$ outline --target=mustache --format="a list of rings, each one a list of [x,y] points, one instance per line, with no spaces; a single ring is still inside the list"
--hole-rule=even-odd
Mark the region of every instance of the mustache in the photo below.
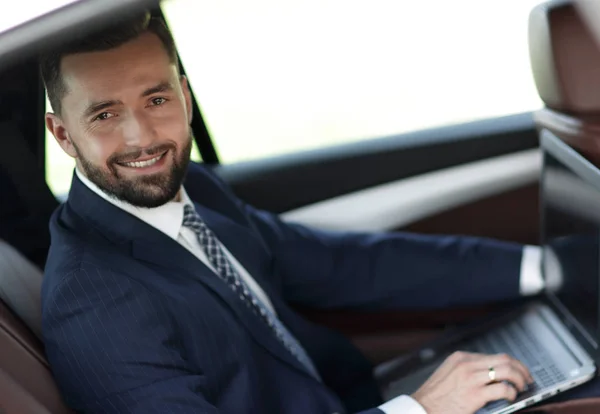
[[[130,151],[124,153],[114,154],[109,157],[106,164],[120,163],[120,164],[134,161],[139,158],[143,155],[152,156],[167,152],[169,150],[176,150],[176,146],[173,144],[167,143],[144,149],[138,149]]]

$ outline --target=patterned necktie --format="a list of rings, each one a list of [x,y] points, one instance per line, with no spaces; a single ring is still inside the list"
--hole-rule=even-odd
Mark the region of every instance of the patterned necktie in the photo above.
[[[184,212],[183,226],[187,227],[194,231],[200,244],[208,259],[215,269],[218,275],[239,297],[255,316],[268,325],[278,339],[284,346],[306,369],[312,375],[320,381],[320,377],[311,360],[301,345],[282,323],[248,287],[225,254],[217,238],[204,222],[191,205],[185,205]]]

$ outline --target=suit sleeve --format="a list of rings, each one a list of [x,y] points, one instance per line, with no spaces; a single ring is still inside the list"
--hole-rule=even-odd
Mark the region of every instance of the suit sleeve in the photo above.
[[[287,300],[309,306],[323,308],[352,308],[375,309],[379,308],[432,309],[458,305],[471,305],[517,298],[519,294],[519,283],[522,249],[522,245],[479,238],[450,236],[436,236],[397,232],[376,234],[340,233],[321,231],[282,221],[275,215],[244,205],[244,210],[252,223],[273,252],[275,274]]]
[[[63,395],[70,406],[87,413],[157,413],[217,413],[217,409],[206,400],[206,380],[202,372],[191,371],[181,352],[174,322],[158,296],[153,296],[148,290],[125,277],[108,270],[89,267],[72,273],[48,297],[44,304],[43,317],[46,352],[56,378]]]
[[[297,304],[315,308],[348,308],[365,310],[390,309],[434,309],[452,306],[467,306],[519,298],[520,274],[523,245],[488,239],[468,237],[423,235],[403,232],[371,234],[322,231],[291,223],[283,222],[277,215],[254,208],[236,197],[228,186],[210,171],[217,188],[205,189],[209,193],[223,196],[236,206],[226,214],[242,214],[273,255],[273,282],[281,288],[286,299]]]

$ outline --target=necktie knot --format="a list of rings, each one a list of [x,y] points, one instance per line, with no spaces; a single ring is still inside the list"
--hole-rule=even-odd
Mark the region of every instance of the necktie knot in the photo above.
[[[203,239],[201,243],[203,246],[209,241],[205,238],[214,239],[215,237],[210,231],[203,220],[192,205],[186,204],[184,208],[183,226],[189,228],[195,232],[197,236]]]
[[[198,224],[200,222],[202,222],[201,218],[200,218],[195,209],[192,205],[186,204],[184,208],[183,226],[187,227],[191,227]]]
[[[192,205],[188,204],[184,206],[184,216],[182,225],[190,229],[195,233],[202,248],[207,255],[209,260],[217,269],[220,273],[222,267],[227,264],[223,259],[224,257],[220,244],[216,237],[208,227]]]

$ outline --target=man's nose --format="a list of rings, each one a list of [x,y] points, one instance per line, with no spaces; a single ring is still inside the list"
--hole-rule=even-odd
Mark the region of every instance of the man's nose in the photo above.
[[[156,140],[156,133],[150,121],[142,114],[131,113],[122,125],[124,138],[126,146],[139,147],[145,147],[150,145]]]

